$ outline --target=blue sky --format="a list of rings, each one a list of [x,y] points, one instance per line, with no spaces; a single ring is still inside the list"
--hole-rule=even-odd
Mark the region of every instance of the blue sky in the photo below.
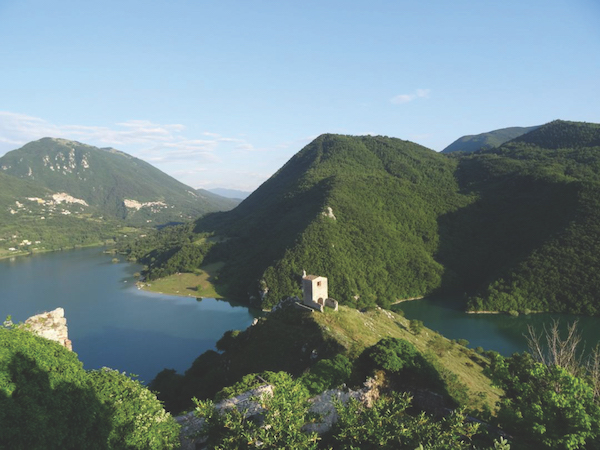
[[[532,126],[559,119],[600,123],[600,3],[596,0],[455,0],[407,1],[305,0],[301,1],[203,0],[140,1],[0,0],[0,155],[43,136],[62,137],[102,147],[114,147],[145,160],[192,187],[224,187],[252,191],[312,139],[323,133],[386,135],[410,140],[439,151],[459,137],[511,126]]]

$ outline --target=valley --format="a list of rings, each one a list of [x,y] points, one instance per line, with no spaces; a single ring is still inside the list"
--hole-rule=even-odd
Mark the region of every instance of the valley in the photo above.
[[[128,188],[148,180],[119,180],[120,193],[86,188],[84,174],[96,165],[91,149],[61,140],[40,140],[22,154],[43,155],[49,142],[60,150],[25,170],[10,153],[1,160],[5,190],[5,254],[35,253],[48,224],[55,226],[55,237],[68,234],[69,246],[101,242],[113,246],[102,269],[114,271],[125,258],[142,275],[119,280],[138,296],[135,313],[127,311],[109,320],[110,335],[131,344],[112,352],[131,362],[144,360],[131,354],[134,342],[162,347],[172,356],[185,348],[188,362],[157,370],[160,358],[153,355],[154,376],[144,378],[168,411],[179,413],[192,408],[209,423],[209,444],[264,431],[245,421],[235,425],[216,418],[211,401],[237,396],[266,382],[275,392],[265,415],[308,411],[308,398],[326,392],[350,393],[364,388],[377,398],[368,408],[352,403],[338,405],[339,422],[322,436],[324,448],[376,439],[393,449],[399,423],[406,423],[403,435],[411,445],[430,439],[455,442],[453,448],[498,447],[507,435],[521,448],[551,448],[570,439],[593,443],[599,434],[594,426],[581,430],[581,422],[596,423],[600,413],[595,393],[599,391],[597,334],[600,234],[598,222],[600,183],[600,125],[558,121],[530,129],[519,129],[516,137],[478,150],[438,153],[409,141],[379,136],[321,135],[301,150],[260,187],[233,209],[190,212],[198,194],[186,190],[177,202],[166,195],[133,195]],[[564,314],[585,314],[580,323],[591,350],[576,349],[577,363],[567,367],[520,352],[531,349],[523,335],[530,325],[534,334],[548,332],[549,319],[562,318],[557,337],[575,317]],[[301,296],[300,280],[304,271],[328,277],[329,295],[340,303],[339,310],[319,312],[294,308],[294,298]],[[381,408],[395,412],[383,428],[368,428],[350,438],[353,417],[367,420]],[[232,299],[231,308],[242,308],[244,324],[212,329],[225,303],[214,298]],[[255,438],[302,442],[301,449],[318,438],[300,428],[311,418],[299,415],[295,434]],[[566,401],[583,413],[576,421],[560,421],[538,415],[537,404],[560,415]],[[170,312],[176,304],[209,307],[201,316],[174,317]],[[132,328],[131,317],[141,314],[153,323],[151,310],[160,311],[151,330]],[[408,438],[418,416],[428,423],[427,437]],[[81,335],[78,344],[102,355],[97,338]],[[77,299],[86,298],[67,282],[61,298],[68,296],[77,312]],[[466,414],[510,433],[488,432],[485,426],[471,425]],[[542,437],[531,431],[548,424],[553,429]],[[193,342],[201,328],[210,333],[201,344]],[[165,327],[175,330],[176,339],[167,345]],[[298,393],[290,405],[277,392]],[[551,384],[559,386],[560,397],[546,395]],[[112,149],[98,149],[117,158],[130,158]],[[63,184],[72,174],[79,179],[69,190]],[[254,308],[256,320],[248,324],[248,308]],[[75,313],[76,322],[98,321]],[[189,336],[181,336],[183,323],[189,324]],[[442,419],[436,416],[441,410],[454,413]],[[69,251],[46,256],[67,258]],[[98,222],[97,232],[89,232],[92,221]],[[390,437],[378,436],[389,426]],[[143,186],[146,194],[159,186]],[[471,312],[501,312],[497,314],[465,314]],[[562,313],[552,317],[537,312]],[[106,306],[117,307],[112,298]]]

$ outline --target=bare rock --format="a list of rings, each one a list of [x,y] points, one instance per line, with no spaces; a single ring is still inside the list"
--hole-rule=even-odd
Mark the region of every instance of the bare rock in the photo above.
[[[66,318],[64,316],[64,309],[60,307],[50,312],[45,312],[31,317],[26,320],[24,326],[30,331],[44,338],[55,341],[70,350],[72,350],[72,344],[68,337],[68,331]]]

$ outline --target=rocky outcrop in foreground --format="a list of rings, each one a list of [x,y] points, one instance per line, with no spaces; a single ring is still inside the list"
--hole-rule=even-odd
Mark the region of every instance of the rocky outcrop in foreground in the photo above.
[[[50,312],[45,312],[31,317],[26,320],[24,325],[26,329],[44,338],[55,341],[72,351],[72,344],[68,337],[68,330],[66,320],[64,316],[64,309],[60,307]]]
[[[318,415],[319,419],[313,423],[306,424],[302,429],[307,432],[326,433],[339,419],[335,406],[338,402],[345,406],[351,398],[359,401],[368,407],[372,406],[373,401],[379,397],[379,385],[377,379],[368,379],[364,384],[364,388],[356,390],[346,389],[336,389],[328,390],[319,395],[314,397],[309,400],[310,405],[309,412]],[[243,393],[235,397],[221,401],[215,405],[215,409],[221,413],[229,409],[236,408],[246,417],[253,417],[258,421],[265,411],[261,404],[261,398],[265,396],[272,396],[275,388],[271,384],[266,384]],[[200,435],[204,429],[205,419],[194,416],[196,412],[192,411],[184,415],[174,418],[182,427],[180,433],[181,450],[191,450],[204,449],[208,437]]]

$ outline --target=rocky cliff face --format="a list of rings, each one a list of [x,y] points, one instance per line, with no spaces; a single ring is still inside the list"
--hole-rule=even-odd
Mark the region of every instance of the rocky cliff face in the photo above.
[[[72,351],[72,344],[68,337],[68,330],[63,308],[58,308],[50,312],[45,312],[28,318],[25,322],[25,327],[32,332],[42,337],[55,341],[59,343],[68,349]]]

